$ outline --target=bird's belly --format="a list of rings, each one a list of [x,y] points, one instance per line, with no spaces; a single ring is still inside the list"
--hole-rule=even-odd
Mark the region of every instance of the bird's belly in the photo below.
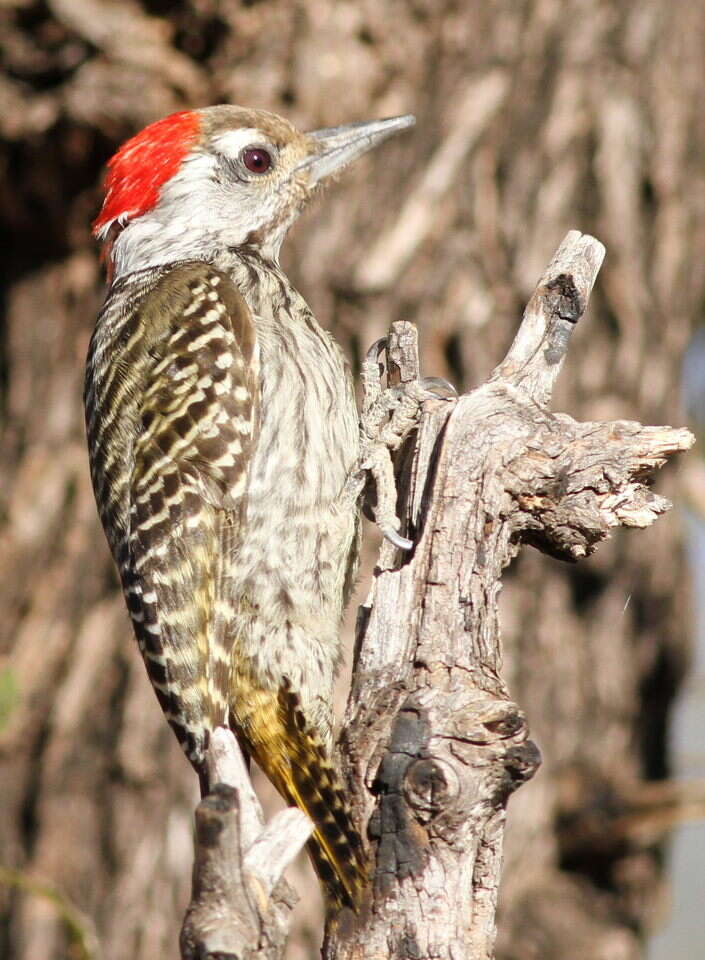
[[[330,715],[330,696],[340,651],[339,630],[344,604],[355,572],[358,542],[359,520],[357,505],[345,493],[345,485],[358,454],[356,409],[352,400],[324,419],[294,401],[275,419],[265,414],[251,468],[245,520],[235,560],[237,623],[233,655],[235,681],[240,676],[244,688],[278,689],[284,676],[292,683],[309,717]]]
[[[238,564],[241,568],[243,593],[265,610],[268,619],[278,621],[323,618],[328,622],[333,617],[336,632],[343,601],[342,594],[346,569],[357,527],[357,506],[345,494],[345,485],[353,464],[356,448],[353,443],[352,457],[340,451],[325,458],[316,456],[317,450],[299,448],[289,460],[282,456],[278,470],[271,471],[267,468],[257,475],[257,461],[252,462],[256,480],[249,487],[246,520],[238,554]]]

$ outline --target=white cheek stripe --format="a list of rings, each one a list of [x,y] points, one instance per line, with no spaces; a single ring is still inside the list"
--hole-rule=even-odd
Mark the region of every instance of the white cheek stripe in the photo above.
[[[274,152],[274,148],[257,128],[239,128],[241,129],[227,131],[214,138],[213,143],[216,150],[228,157],[236,159],[245,147],[254,146],[265,147],[270,151]]]

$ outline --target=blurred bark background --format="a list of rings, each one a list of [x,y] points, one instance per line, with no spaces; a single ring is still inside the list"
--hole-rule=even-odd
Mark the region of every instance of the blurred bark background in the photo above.
[[[364,159],[307,215],[285,247],[283,264],[315,310],[357,358],[397,318],[419,324],[424,374],[444,375],[466,388],[486,376],[512,339],[524,303],[555,247],[569,227],[594,233],[609,251],[586,319],[576,333],[553,405],[583,419],[639,418],[644,422],[678,424],[680,360],[705,298],[705,115],[701,109],[705,35],[705,6],[679,0],[504,0],[474,5],[450,0],[258,0],[0,0],[0,224],[2,232],[0,350],[0,955],[7,960],[138,960],[173,956],[189,889],[195,783],[146,681],[95,512],[85,457],[81,399],[84,356],[104,287],[89,224],[98,209],[101,167],[119,143],[149,121],[176,109],[225,101],[272,109],[309,128],[414,111],[417,129]],[[639,536],[620,533],[595,557],[572,569],[525,549],[509,575],[503,601],[506,676],[545,758],[542,770],[512,799],[498,943],[500,960],[631,960],[642,955],[642,941],[657,913],[661,876],[659,827],[643,813],[653,781],[668,777],[666,727],[669,706],[687,664],[687,601],[676,511]],[[315,881],[304,872],[295,881],[304,895],[290,957],[315,957],[320,930]],[[659,478],[659,490],[677,499],[677,474],[671,470]]]

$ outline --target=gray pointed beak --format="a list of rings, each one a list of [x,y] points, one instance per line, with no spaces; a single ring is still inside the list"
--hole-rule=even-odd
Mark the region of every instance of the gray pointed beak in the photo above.
[[[298,169],[306,169],[309,174],[309,184],[312,186],[344,167],[391,136],[414,125],[416,120],[411,114],[392,118],[369,122],[357,123],[336,127],[322,129],[309,133],[308,137],[315,141],[316,154],[306,159]]]

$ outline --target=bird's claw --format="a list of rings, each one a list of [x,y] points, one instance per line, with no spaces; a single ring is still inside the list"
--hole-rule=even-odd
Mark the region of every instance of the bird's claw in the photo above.
[[[378,524],[380,531],[386,540],[387,540],[396,548],[407,552],[411,550],[413,546],[413,541],[400,535],[392,526],[386,525]]]
[[[383,535],[395,548],[405,551],[412,550],[413,542],[399,533],[400,521],[396,514],[397,493],[391,454],[397,451],[418,423],[423,402],[432,399],[454,400],[458,393],[449,382],[441,378],[429,377],[382,389],[380,378],[382,372],[381,357],[387,342],[383,337],[374,343],[367,352],[362,373],[364,401],[360,425],[362,454],[359,468],[373,478],[376,491],[376,504],[371,506],[372,517]]]
[[[382,353],[386,348],[388,341],[388,337],[382,337],[375,341],[369,348],[366,354],[366,362],[378,363]]]
[[[420,387],[432,395],[436,399],[455,399],[459,396],[456,388],[446,379],[439,377],[425,377],[417,381]]]

